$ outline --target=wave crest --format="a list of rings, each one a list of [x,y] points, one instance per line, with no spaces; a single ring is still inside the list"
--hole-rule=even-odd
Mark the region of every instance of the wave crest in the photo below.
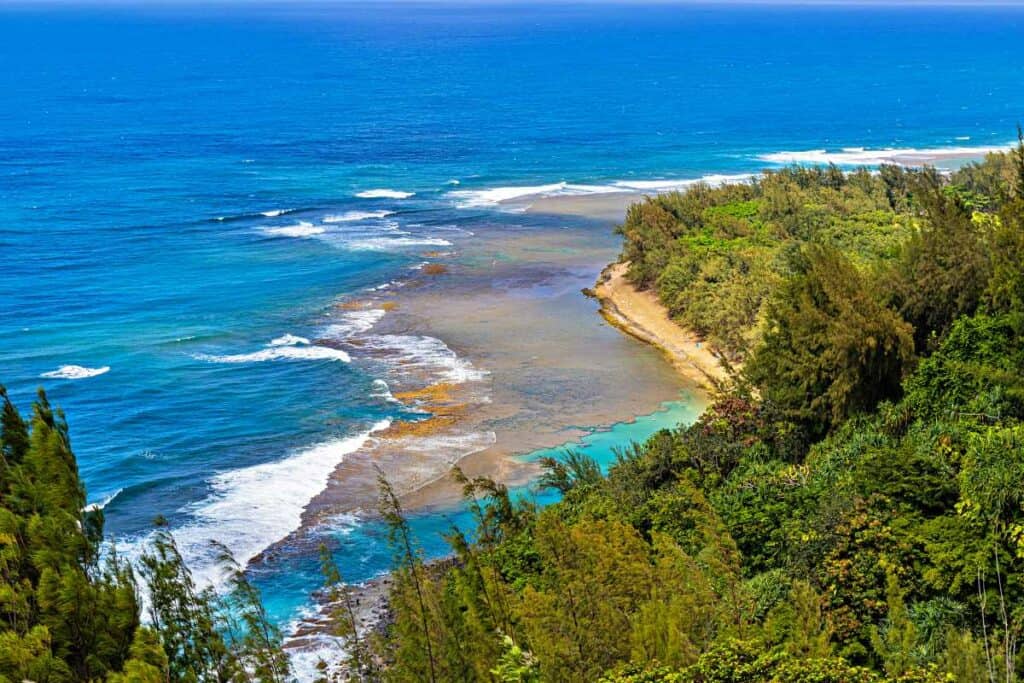
[[[996,146],[962,146],[938,148],[902,148],[868,149],[861,147],[849,147],[836,151],[820,149],[797,151],[783,151],[758,155],[759,160],[775,164],[804,164],[821,165],[834,164],[842,166],[869,166],[890,163],[902,165],[917,165],[946,160],[979,157],[989,153],[1009,150],[1013,145],[998,145]]]
[[[312,344],[308,339],[290,334],[286,334],[272,340],[266,347],[258,351],[248,353],[219,355],[211,354],[196,354],[194,358],[211,362],[230,364],[260,362],[283,359],[288,360],[327,360],[344,362],[348,363],[351,359],[348,353],[340,349]]]
[[[272,227],[261,227],[260,231],[266,235],[271,236],[299,238],[306,238],[315,236],[323,233],[327,230],[321,226],[317,226],[308,222],[302,221],[296,224],[288,226]]]
[[[384,210],[378,211],[348,211],[342,214],[324,216],[321,222],[330,224],[337,223],[356,222],[375,219],[381,219],[394,214],[396,212]]]
[[[55,370],[42,373],[39,377],[50,379],[58,379],[79,380],[98,376],[109,372],[111,366],[105,366],[94,368],[76,365],[63,365]]]
[[[378,198],[405,199],[414,196],[416,192],[409,192],[396,190],[385,188],[380,188],[361,191],[356,193],[355,196],[361,198]]]

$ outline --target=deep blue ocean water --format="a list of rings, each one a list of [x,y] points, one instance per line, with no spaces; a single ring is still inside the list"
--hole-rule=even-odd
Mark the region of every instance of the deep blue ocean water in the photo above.
[[[849,149],[983,147],[1010,142],[1024,113],[1024,8],[828,8],[713,6],[392,4],[367,2],[221,7],[0,7],[0,379],[23,407],[41,384],[66,411],[91,502],[107,502],[108,531],[129,540],[144,532],[155,512],[202,534],[275,534],[273,523],[253,530],[221,523],[233,499],[258,496],[274,465],[326,443],[340,448],[382,420],[400,418],[402,410],[379,398],[372,369],[302,340],[320,335],[324,310],[341,296],[388,282],[417,262],[423,246],[448,241],[444,226],[469,226],[499,208],[491,201],[543,185],[550,192],[588,192],[759,170],[773,152],[827,150],[788,158],[863,158]],[[261,579],[278,618],[289,619],[318,581],[309,563]],[[366,578],[388,565],[378,532],[369,526],[344,531],[354,579]],[[265,502],[266,509],[296,512],[316,491],[316,477]],[[680,419],[673,413],[611,431],[618,444]],[[445,515],[417,519],[427,550],[435,550]],[[594,447],[607,458],[611,442]]]

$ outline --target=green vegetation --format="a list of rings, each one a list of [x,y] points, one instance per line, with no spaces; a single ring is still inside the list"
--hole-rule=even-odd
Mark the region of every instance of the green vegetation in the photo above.
[[[404,540],[394,592],[394,623],[376,649],[384,680],[738,683],[1016,681],[1024,674],[1019,642],[1024,624],[1024,141],[1014,153],[991,156],[950,176],[886,167],[878,173],[789,168],[748,184],[695,188],[635,204],[621,229],[631,276],[640,287],[653,287],[679,321],[700,331],[729,358],[742,360],[742,368],[695,425],[661,433],[622,452],[606,474],[580,453],[546,462],[542,485],[561,492],[561,501],[541,510],[486,479],[460,479],[478,524],[472,538],[452,532],[453,563],[443,571],[427,568]],[[401,532],[401,511],[392,506],[389,521]]]
[[[229,589],[222,597],[196,588],[170,533],[161,525],[139,567],[148,598],[148,625],[143,627],[137,578],[132,567],[113,553],[101,554],[103,510],[87,507],[63,415],[53,410],[41,390],[30,420],[23,419],[0,386],[2,409],[0,420],[0,683],[38,682],[191,683],[200,681],[282,683],[288,679],[288,665],[280,647],[280,636],[265,615],[258,593],[225,550],[220,548]]]
[[[622,228],[631,277],[640,287],[653,287],[680,322],[698,330],[741,368],[694,425],[660,433],[621,452],[608,472],[578,452],[547,460],[540,485],[561,493],[560,503],[541,509],[490,480],[456,474],[477,524],[471,536],[454,527],[447,537],[454,557],[440,565],[425,565],[397,495],[381,477],[381,510],[395,554],[391,617],[381,635],[358,634],[355,601],[328,552],[322,558],[338,635],[350,639],[350,665],[323,668],[323,680],[663,683],[923,683],[1021,680],[1024,670],[1019,644],[1024,622],[1024,138],[1018,149],[942,177],[932,171],[788,169],[752,182],[664,195],[633,206]],[[229,589],[223,596],[197,588],[171,534],[161,522],[137,569],[102,548],[103,510],[87,508],[64,420],[41,392],[28,421],[0,391],[0,682],[284,682],[290,677],[279,634],[267,617],[258,592],[224,549],[219,548]],[[147,596],[144,620],[139,595],[140,580]]]

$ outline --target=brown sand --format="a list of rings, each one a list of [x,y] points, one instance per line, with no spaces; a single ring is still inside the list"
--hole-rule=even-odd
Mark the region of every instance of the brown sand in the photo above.
[[[653,292],[639,290],[626,280],[627,263],[615,263],[606,269],[593,291],[602,304],[601,313],[615,326],[627,333],[662,350],[682,376],[703,385],[720,383],[728,376],[718,358],[699,336],[672,321],[667,310]]]

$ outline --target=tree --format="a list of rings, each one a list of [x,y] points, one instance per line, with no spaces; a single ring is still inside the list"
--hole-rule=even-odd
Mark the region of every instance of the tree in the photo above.
[[[268,616],[263,604],[259,590],[254,586],[228,549],[222,544],[213,542],[222,572],[227,581],[228,593],[221,600],[221,623],[227,620],[232,627],[238,622],[240,628],[230,628],[227,632],[232,636],[228,646],[240,669],[246,672],[246,676],[262,683],[284,683],[290,676],[289,661],[281,646],[282,639],[280,631]]]
[[[409,588],[415,597],[412,613],[415,627],[401,619],[396,621],[395,628],[399,629],[399,641],[402,647],[414,652],[421,651],[426,655],[426,665],[420,675],[434,683],[438,680],[437,667],[426,596],[427,582],[420,554],[414,545],[411,530],[398,496],[382,471],[378,469],[379,511],[387,526],[389,542],[395,555],[395,588],[391,598],[406,601],[409,597],[402,594],[401,588]],[[415,677],[416,657],[406,657],[401,660],[413,667],[411,672]],[[398,609],[401,613],[409,614],[410,610]]]
[[[923,224],[904,247],[898,266],[896,297],[900,313],[913,327],[917,349],[924,350],[931,338],[942,339],[958,316],[972,314],[980,303],[991,273],[991,264],[983,235],[974,222],[970,211],[957,196],[944,192],[942,181],[936,172],[932,171],[921,176],[915,186],[915,198],[923,213]]]
[[[0,677],[15,680],[92,681],[123,669],[140,619],[132,570],[115,556],[105,561],[100,558],[103,519],[101,510],[88,510],[63,414],[51,407],[44,392],[40,389],[30,422],[24,421],[1,386],[2,412],[0,416],[0,654]]]
[[[159,635],[169,664],[169,680],[173,683],[192,683],[209,680],[228,681],[238,672],[238,663],[231,653],[218,625],[214,595],[211,589],[198,591],[173,537],[162,518],[158,518],[150,547],[141,557],[140,568],[148,593],[150,622]]]
[[[820,434],[855,413],[871,410],[880,400],[898,395],[903,370],[913,357],[912,329],[895,313],[878,302],[863,277],[846,258],[833,249],[812,244],[805,247],[793,260],[794,274],[780,290],[770,305],[765,335],[746,372],[763,397],[787,411],[792,417],[809,425],[813,432]]]
[[[359,627],[352,588],[343,581],[342,574],[327,545],[322,543],[319,548],[321,573],[324,578],[333,634],[345,640],[348,646],[350,667],[357,679],[361,681],[374,674],[372,659],[366,645],[360,636]],[[323,666],[329,666],[328,662],[323,662]]]

